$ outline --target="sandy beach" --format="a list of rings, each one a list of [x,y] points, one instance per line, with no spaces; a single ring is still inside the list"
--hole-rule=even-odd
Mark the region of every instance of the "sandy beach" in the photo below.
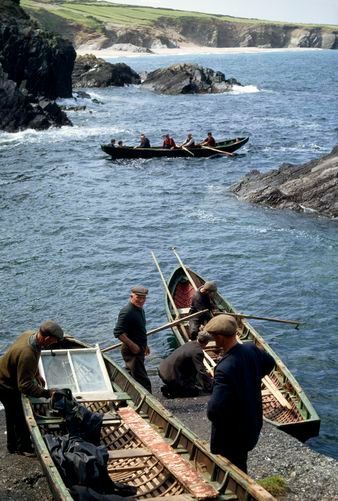
[[[319,49],[310,49],[290,48],[274,49],[250,47],[222,48],[199,46],[190,44],[184,45],[178,48],[163,48],[153,49],[151,53],[126,50],[118,50],[113,48],[99,49],[97,48],[96,44],[88,44],[86,45],[81,45],[76,51],[78,56],[86,54],[92,54],[99,58],[105,59],[115,57],[135,57],[140,56],[144,57],[163,56],[177,56],[203,54],[228,54],[245,53],[252,54],[256,53],[289,51],[316,50],[321,50]]]

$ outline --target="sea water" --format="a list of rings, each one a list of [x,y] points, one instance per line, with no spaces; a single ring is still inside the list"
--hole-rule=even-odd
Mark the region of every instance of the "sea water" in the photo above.
[[[313,213],[298,213],[252,205],[237,199],[228,189],[252,169],[268,172],[284,163],[301,164],[328,154],[337,143],[337,85],[336,74],[338,51],[304,51],[300,50],[208,55],[113,57],[110,62],[124,61],[140,73],[177,62],[196,63],[224,72],[227,78],[234,77],[244,85],[227,94],[170,96],[154,94],[136,86],[102,89],[85,89],[96,101],[77,101],[88,106],[85,110],[68,113],[75,126],[39,132],[29,130],[15,134],[0,132],[0,196],[1,322],[0,353],[24,329],[35,328],[45,319],[51,318],[59,322],[67,332],[87,342],[106,346],[113,343],[113,326],[119,310],[127,301],[131,285],[142,283],[150,289],[146,309],[149,329],[165,323],[164,296],[160,277],[151,256],[151,249],[159,260],[164,275],[167,279],[178,263],[171,250],[174,245],[185,263],[206,279],[217,281],[220,291],[239,311],[249,314],[299,320],[303,323],[299,331],[283,324],[251,321],[295,376],[322,419],[320,436],[308,442],[315,450],[338,458],[337,373],[337,266],[338,222]],[[153,145],[161,145],[163,133],[170,132],[178,143],[191,131],[196,140],[203,139],[210,129],[217,139],[250,135],[249,143],[235,157],[159,159],[114,162],[100,150],[100,145],[113,137],[136,146],[141,132],[146,133]],[[171,331],[164,331],[149,338],[151,355],[147,360],[148,371],[155,377],[160,360],[174,348]]]

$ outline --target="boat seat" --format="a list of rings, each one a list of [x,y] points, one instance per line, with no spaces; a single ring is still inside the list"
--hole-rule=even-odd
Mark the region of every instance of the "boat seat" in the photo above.
[[[216,489],[205,481],[202,474],[192,467],[192,465],[181,456],[176,453],[175,449],[168,444],[152,427],[139,416],[135,410],[130,407],[127,407],[117,410],[123,420],[124,424],[134,433],[144,445],[165,467],[187,490],[193,497],[200,500],[207,499],[211,499],[217,497],[219,493]]]
[[[109,459],[115,460],[118,459],[125,459],[150,456],[152,455],[152,453],[149,449],[143,448],[130,448],[128,449],[122,449],[110,450],[108,451]]]
[[[178,308],[178,312],[180,317],[183,317],[189,314],[190,308],[190,307],[186,308]]]
[[[67,421],[62,417],[56,416],[37,416],[36,419],[36,423],[39,425],[56,425],[58,426],[63,424]],[[110,412],[106,412],[103,416],[102,426],[107,425],[120,424],[121,420],[120,416],[115,413]]]

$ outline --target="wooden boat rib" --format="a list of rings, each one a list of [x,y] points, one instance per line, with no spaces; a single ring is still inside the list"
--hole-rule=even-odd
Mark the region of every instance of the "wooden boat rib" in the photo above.
[[[246,475],[224,458],[210,453],[207,444],[199,439],[168,411],[150,394],[130,377],[128,373],[100,351],[98,347],[91,347],[73,338],[65,338],[54,351],[42,351],[40,370],[49,387],[71,388],[76,399],[92,411],[104,414],[101,432],[101,443],[107,446],[109,456],[107,471],[112,480],[137,487],[136,499],[154,500],[165,497],[180,501],[196,499],[200,500],[239,501],[274,501],[273,497]],[[69,501],[73,499],[50,455],[43,437],[48,433],[61,436],[67,432],[65,420],[52,414],[49,401],[43,398],[23,398],[24,410],[36,451],[48,480],[55,500]]]
[[[251,325],[242,319],[239,325],[239,338],[241,342],[251,341],[272,355],[276,361],[276,367],[269,377],[263,378],[262,389],[263,413],[265,420],[302,441],[319,434],[320,419],[301,387],[277,355]],[[175,320],[178,316],[183,317],[188,314],[195,288],[200,287],[206,281],[197,274],[184,266],[180,266],[174,271],[167,284],[166,301],[166,310],[169,321]],[[189,340],[189,326],[188,322],[173,327],[172,329],[180,346]],[[208,344],[206,351],[207,367],[214,366],[216,359],[221,355],[213,342]],[[217,292],[214,300],[219,310],[227,312],[236,313],[234,307]]]
[[[185,148],[165,149],[161,147],[144,148],[134,147],[114,147],[109,144],[100,145],[102,150],[114,159],[136,159],[140,158],[145,159],[166,157],[170,158],[183,157],[195,158],[206,157],[211,157],[217,155],[222,155],[226,156],[236,151],[247,143],[250,137],[240,137],[232,139],[217,142],[215,147],[212,148],[197,146],[189,148]]]

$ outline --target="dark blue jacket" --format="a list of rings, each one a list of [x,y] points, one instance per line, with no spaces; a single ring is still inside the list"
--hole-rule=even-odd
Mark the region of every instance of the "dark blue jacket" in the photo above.
[[[274,358],[251,343],[243,344],[238,343],[228,351],[215,368],[214,383],[213,391],[208,404],[207,416],[212,423],[211,440],[210,446],[212,452],[226,456],[229,451],[239,449],[245,451],[249,451],[256,445],[262,425],[262,413],[261,380],[264,376],[270,373],[275,364]]]

